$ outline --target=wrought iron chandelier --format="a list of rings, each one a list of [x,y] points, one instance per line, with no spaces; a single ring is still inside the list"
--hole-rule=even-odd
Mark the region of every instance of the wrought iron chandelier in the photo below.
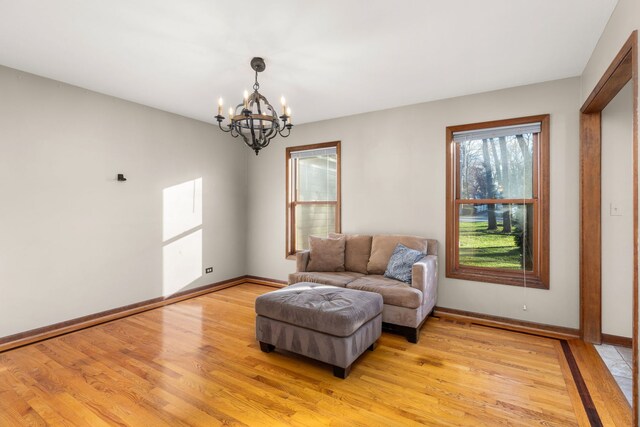
[[[264,71],[266,67],[264,60],[259,57],[254,57],[251,61],[251,67],[255,72],[255,82],[253,86],[254,91],[250,94],[245,90],[243,103],[239,104],[235,108],[229,107],[229,123],[223,127],[222,123],[226,118],[222,115],[223,107],[223,101],[220,97],[218,104],[218,113],[215,117],[221,130],[225,132],[230,132],[233,137],[241,136],[248,147],[254,150],[257,156],[261,149],[269,145],[270,141],[278,135],[284,138],[288,137],[293,126],[291,119],[291,110],[286,104],[285,98],[281,97],[282,109],[282,115],[278,117],[276,111],[264,96],[259,93],[258,73]]]

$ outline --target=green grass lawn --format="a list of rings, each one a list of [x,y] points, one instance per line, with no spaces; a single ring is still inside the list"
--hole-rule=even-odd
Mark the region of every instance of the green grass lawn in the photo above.
[[[510,233],[501,233],[502,228],[500,224],[497,230],[487,231],[487,222],[460,222],[459,253],[460,265],[479,267],[517,269],[521,268],[521,256],[519,248],[515,245],[514,235]]]

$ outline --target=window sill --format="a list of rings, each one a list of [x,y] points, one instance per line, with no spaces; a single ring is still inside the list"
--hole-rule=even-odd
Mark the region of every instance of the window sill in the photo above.
[[[485,271],[474,269],[459,269],[446,272],[446,278],[452,278],[480,282],[484,282],[504,285],[525,287],[525,280],[521,273],[513,272],[505,272],[494,270],[489,270]],[[526,287],[530,288],[542,289],[549,290],[549,284],[542,281],[540,277],[530,275],[526,277]]]

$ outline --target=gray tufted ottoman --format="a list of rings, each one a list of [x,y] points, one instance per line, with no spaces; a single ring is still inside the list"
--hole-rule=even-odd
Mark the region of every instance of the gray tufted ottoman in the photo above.
[[[366,349],[373,350],[375,342],[381,336],[383,299],[380,294],[330,286],[303,282],[259,296],[255,301],[256,319],[256,336],[262,351],[271,353],[276,347],[331,364],[335,376],[345,379],[348,375],[352,364]]]

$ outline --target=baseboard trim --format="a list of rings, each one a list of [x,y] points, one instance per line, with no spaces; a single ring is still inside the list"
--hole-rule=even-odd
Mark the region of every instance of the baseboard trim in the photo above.
[[[248,275],[245,276],[246,282],[254,284],[268,286],[278,288],[282,288],[287,286],[289,284],[285,281],[278,280],[256,276]]]
[[[604,344],[619,346],[623,347],[632,348],[632,338],[613,335],[603,333],[601,336],[601,342]]]
[[[567,340],[580,338],[580,331],[576,329],[538,323],[519,320],[503,317],[489,315],[442,307],[436,307],[434,311],[434,317],[443,318],[475,324],[503,329],[540,336],[557,339],[563,339]]]
[[[39,328],[0,338],[0,353],[9,350],[57,336],[76,331],[136,314],[223,289],[248,282],[247,276],[241,276],[226,280],[180,292],[167,297],[159,297],[81,317]]]

